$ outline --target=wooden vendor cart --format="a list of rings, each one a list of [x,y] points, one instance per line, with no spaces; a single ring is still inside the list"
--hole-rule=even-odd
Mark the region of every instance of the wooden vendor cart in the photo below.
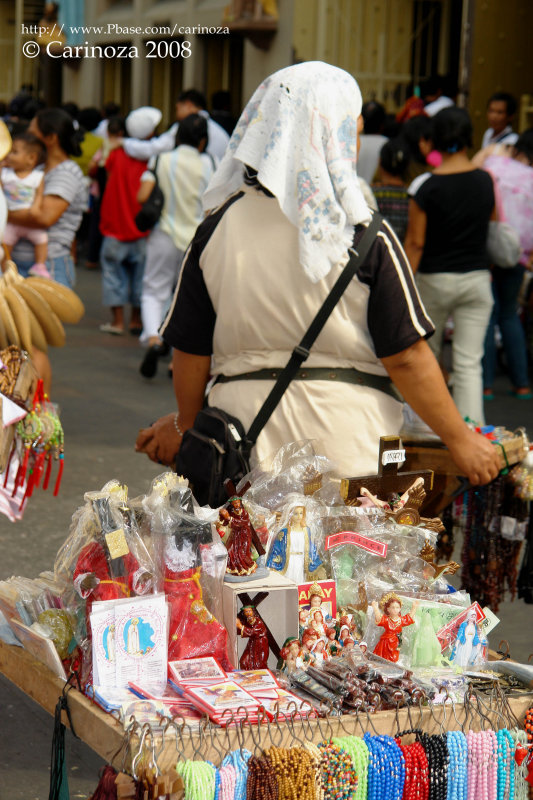
[[[171,730],[167,733],[162,751],[159,735],[157,763],[161,771],[171,768],[180,757],[209,759],[218,764],[223,753],[243,746],[254,752],[259,747],[268,748],[272,743],[268,738],[268,725],[250,727],[245,724],[236,729],[209,728],[209,734],[189,733],[176,742],[176,734]],[[317,743],[329,736],[362,735],[367,728],[372,733],[394,735],[400,729],[412,728],[407,709],[400,709],[398,714],[394,711],[380,711],[370,716],[363,713],[357,718],[353,716],[333,717],[319,720],[311,719],[289,725],[281,723],[272,727],[276,746],[289,746],[297,744],[298,737]],[[6,644],[0,641],[0,672],[52,715],[65,686],[64,682],[21,647]],[[124,742],[124,730],[122,724],[112,715],[107,713],[73,687],[67,694],[70,716],[75,734],[104,759],[109,762],[120,750]],[[415,708],[411,709],[411,718],[414,723],[428,733],[440,733],[443,729],[458,730],[466,720],[463,705],[453,707]],[[533,703],[533,693],[513,697],[509,700],[512,711],[519,721],[523,720],[526,711]],[[483,719],[474,717],[468,719],[468,728],[478,731],[483,725]],[[129,752],[135,754],[139,748],[136,735]],[[61,719],[66,727],[71,727],[65,710]],[[498,719],[494,715],[493,724],[499,727]]]

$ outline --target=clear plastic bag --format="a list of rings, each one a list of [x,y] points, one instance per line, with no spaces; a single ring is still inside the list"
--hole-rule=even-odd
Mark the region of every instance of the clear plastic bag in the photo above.
[[[263,461],[242,479],[237,488],[240,491],[248,481],[250,486],[246,493],[246,501],[250,501],[270,510],[277,510],[284,505],[286,496],[291,493],[310,495],[319,490],[330,480],[336,477],[336,465],[325,456],[321,455],[316,442],[311,440],[304,440],[287,444]]]
[[[286,495],[284,504],[281,508],[277,530],[267,560],[268,567],[281,573],[298,584],[325,579],[331,575],[324,547],[324,541],[321,531],[320,521],[325,511],[323,504],[311,497],[293,493]]]
[[[150,520],[151,534],[158,576],[168,601],[170,613],[168,655],[169,661],[195,657],[214,656],[224,668],[231,668],[227,655],[227,632],[208,607],[222,609],[222,584],[226,566],[225,549],[214,531],[212,510],[199,509],[187,484],[172,473],[166,473],[153,481],[150,494],[144,499],[143,506]],[[207,595],[204,601],[204,587]]]

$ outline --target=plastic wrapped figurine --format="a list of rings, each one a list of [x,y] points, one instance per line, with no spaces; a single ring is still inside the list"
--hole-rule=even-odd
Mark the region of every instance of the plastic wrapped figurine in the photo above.
[[[306,628],[309,627],[309,618],[310,614],[309,609],[305,608],[299,608],[299,636],[301,636]]]
[[[295,670],[301,668],[301,644],[299,639],[290,636],[285,642],[280,652],[280,663],[277,667],[283,672],[289,674]]]
[[[320,609],[315,609],[310,612],[310,626],[317,632],[318,636],[324,639],[326,638],[326,626],[324,621],[324,617]]]
[[[326,633],[327,643],[327,651],[329,656],[332,657],[338,656],[342,648],[336,638],[336,631],[334,627],[327,629]]]
[[[307,523],[306,505],[299,504],[292,507],[286,524],[280,531],[274,542],[267,562],[267,566],[280,572],[298,584],[321,579],[326,577],[322,560],[312,537],[311,530]]]
[[[313,663],[315,667],[321,668],[325,660],[329,659],[329,654],[326,647],[326,644],[323,638],[319,638],[311,648],[311,653],[314,659]]]
[[[223,540],[228,552],[227,564],[226,569],[228,580],[244,580],[251,578],[265,577],[269,573],[258,560],[254,560],[253,555],[261,557],[264,553],[264,549],[250,520],[249,514],[243,504],[241,497],[235,496],[228,501],[227,506],[220,510],[219,515],[220,520],[217,529]]]
[[[269,645],[267,628],[264,622],[259,615],[253,605],[247,605],[242,608],[236,621],[237,629],[240,636],[248,638],[248,642],[244,651],[239,661],[240,668],[243,670],[266,669],[269,655]]]
[[[466,669],[473,667],[476,663],[480,652],[482,643],[480,634],[476,619],[476,612],[473,608],[468,614],[466,620],[460,625],[450,659],[454,665]]]
[[[443,661],[441,645],[435,633],[432,621],[431,615],[428,609],[423,609],[420,618],[420,624],[416,633],[413,645],[411,660],[411,666],[427,667],[436,666],[440,666]]]
[[[314,663],[314,657],[312,653],[313,648],[319,638],[317,632],[312,628],[307,628],[302,635],[302,648],[301,657],[303,669],[309,664]]]
[[[197,657],[214,656],[226,670],[230,665],[227,655],[227,633],[224,627],[207,608],[204,602],[201,581],[204,564],[210,565],[219,543],[214,544],[211,523],[198,518],[194,512],[194,505],[191,490],[171,473],[167,473],[153,481],[151,494],[145,498],[143,505],[150,518],[152,537],[159,567],[163,580],[165,593],[170,606],[168,661]]]
[[[372,606],[374,613],[376,625],[383,627],[384,631],[373,652],[377,655],[395,663],[399,660],[399,648],[401,641],[401,633],[403,628],[414,624],[415,620],[408,614],[401,616],[402,601],[397,595],[391,592],[382,596],[380,602],[373,601]],[[415,600],[410,613],[414,614],[419,603]]]
[[[315,582],[309,590],[309,613],[312,618],[316,610],[321,610],[324,622],[331,622],[332,618],[328,611],[328,607],[324,603],[325,595],[320,583]]]
[[[73,575],[74,586],[79,595],[86,601],[86,616],[88,620],[92,604],[96,601],[114,600],[126,598],[133,594],[142,595],[151,590],[153,582],[153,565],[146,549],[142,543],[135,527],[135,523],[129,509],[122,502],[118,507],[118,512],[113,513],[112,494],[104,492],[85,496],[90,500],[93,512],[92,539],[81,550],[77,559]]]

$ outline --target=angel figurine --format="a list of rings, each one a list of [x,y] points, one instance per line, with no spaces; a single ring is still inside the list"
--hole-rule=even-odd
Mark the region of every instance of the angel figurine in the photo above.
[[[402,616],[401,611],[402,601],[395,593],[390,592],[382,596],[379,602],[372,602],[376,625],[385,629],[373,651],[376,655],[396,663],[399,659],[399,648],[401,641],[401,633],[403,628],[412,625],[415,621],[411,615],[407,614]],[[418,606],[418,601],[414,601],[410,614],[414,614]]]
[[[267,566],[280,572],[298,584],[302,584],[308,581],[318,580],[326,577],[320,556],[311,536],[311,531],[306,522],[306,509],[304,505],[296,505],[292,510],[288,523],[279,533],[273,545],[267,562]]]

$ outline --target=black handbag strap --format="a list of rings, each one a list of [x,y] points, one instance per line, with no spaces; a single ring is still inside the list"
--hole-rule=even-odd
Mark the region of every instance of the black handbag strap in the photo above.
[[[288,386],[304,361],[308,358],[311,348],[333,310],[356,273],[365,260],[376,238],[382,222],[382,217],[378,212],[374,212],[372,219],[360,241],[358,251],[350,247],[351,257],[300,342],[294,349],[288,361],[252,423],[242,445],[243,452],[248,457],[260,433],[277,406]]]

